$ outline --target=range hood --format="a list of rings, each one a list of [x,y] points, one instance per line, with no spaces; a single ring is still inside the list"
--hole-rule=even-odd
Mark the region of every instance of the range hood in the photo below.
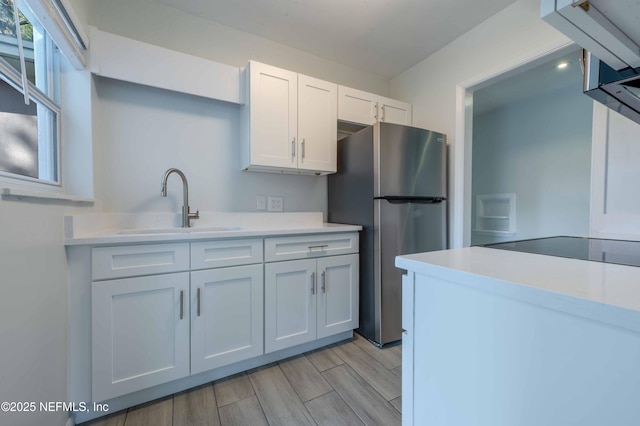
[[[605,63],[587,51],[583,50],[584,78],[583,92],[601,103],[634,121],[640,124],[640,68],[627,68],[620,70],[615,70]]]
[[[584,92],[591,97],[640,124],[640,24],[640,1],[634,0],[541,0],[541,18],[571,39],[588,52],[583,53],[584,73]]]

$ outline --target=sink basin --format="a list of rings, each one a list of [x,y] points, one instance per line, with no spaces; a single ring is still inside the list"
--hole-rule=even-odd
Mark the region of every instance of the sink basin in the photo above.
[[[170,228],[154,228],[132,229],[123,230],[118,233],[124,235],[147,234],[156,234],[179,233],[193,233],[214,232],[218,232],[233,231],[242,229],[241,227],[221,226],[216,226],[212,227],[204,227],[184,228],[180,227]]]

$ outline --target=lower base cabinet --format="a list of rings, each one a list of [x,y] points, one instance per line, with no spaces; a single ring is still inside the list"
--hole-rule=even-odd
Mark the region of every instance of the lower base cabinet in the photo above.
[[[189,272],[94,282],[92,286],[92,400],[101,401],[190,375],[189,360]]]
[[[261,355],[263,354],[263,265],[259,264],[191,272],[191,375]]]
[[[94,282],[92,300],[93,369],[92,396],[97,402],[258,356],[263,354],[263,265],[259,264],[161,275]]]
[[[358,254],[346,255],[269,263],[265,264],[265,354],[345,331],[352,330],[358,327],[358,307],[359,285]]]
[[[358,273],[358,236],[354,233],[337,233],[318,236],[294,236],[263,239],[248,239],[92,247],[91,252],[91,337],[86,340],[91,348],[91,401],[106,401],[148,388],[234,364],[276,351],[353,330],[358,327],[359,278]],[[265,263],[262,252],[269,246],[270,259]]]

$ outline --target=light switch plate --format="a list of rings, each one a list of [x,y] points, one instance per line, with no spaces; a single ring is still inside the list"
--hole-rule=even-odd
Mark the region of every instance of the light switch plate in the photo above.
[[[266,209],[266,196],[264,195],[257,195],[256,200],[256,209],[259,211],[265,211]]]
[[[282,212],[284,207],[283,204],[284,204],[283,197],[279,196],[269,196],[267,200],[267,211],[278,212]]]

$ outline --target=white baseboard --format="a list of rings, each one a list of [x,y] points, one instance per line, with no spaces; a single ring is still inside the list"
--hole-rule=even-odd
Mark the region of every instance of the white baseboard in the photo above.
[[[353,331],[349,330],[335,335],[263,355],[226,366],[173,381],[101,402],[106,404],[109,408],[108,412],[99,412],[91,410],[87,412],[75,412],[75,420],[80,423],[95,419],[99,417],[118,412],[134,406],[173,394],[241,372],[255,368],[338,342],[353,338]]]

